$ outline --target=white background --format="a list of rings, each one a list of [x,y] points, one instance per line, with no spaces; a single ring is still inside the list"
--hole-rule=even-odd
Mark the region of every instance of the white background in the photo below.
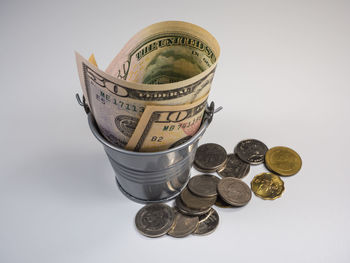
[[[1,82],[0,113],[1,120],[0,139],[0,262],[51,262],[219,262],[350,262],[350,174],[349,169],[350,129],[350,14],[350,1],[178,1],[129,1],[99,1],[80,2],[62,1],[0,1],[0,78]],[[246,207],[235,209],[217,209],[220,216],[220,226],[211,236],[192,236],[182,239],[176,239],[166,236],[156,239],[145,238],[134,228],[134,216],[142,206],[125,198],[116,187],[112,169],[101,146],[90,132],[85,114],[73,95],[81,93],[73,51],[77,50],[87,57],[94,51],[99,67],[105,68],[122,47],[136,32],[149,25],[164,20],[183,20],[202,26],[216,37],[221,46],[221,55],[209,98],[225,108],[217,115],[200,143],[217,142],[231,152],[238,141],[247,138],[258,138],[269,146],[285,145],[295,149],[303,159],[303,169],[294,177],[284,178],[286,190],[281,199],[267,202],[254,196]],[[266,170],[261,165],[252,168],[245,180],[249,184],[253,176]]]

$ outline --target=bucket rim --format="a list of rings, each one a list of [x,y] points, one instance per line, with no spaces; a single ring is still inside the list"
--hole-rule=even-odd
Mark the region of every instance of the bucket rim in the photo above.
[[[97,124],[91,112],[87,113],[89,126],[92,132],[97,139],[105,146],[111,149],[119,152],[124,154],[138,156],[151,156],[162,155],[177,151],[187,147],[192,144],[196,141],[202,136],[209,125],[210,124],[210,120],[209,119],[204,117],[201,125],[200,128],[193,137],[192,137],[187,141],[173,148],[168,149],[166,150],[154,152],[137,152],[124,149],[118,147],[112,144],[104,138],[102,134],[100,132],[97,126]]]

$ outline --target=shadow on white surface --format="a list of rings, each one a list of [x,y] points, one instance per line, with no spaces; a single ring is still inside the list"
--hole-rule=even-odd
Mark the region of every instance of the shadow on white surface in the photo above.
[[[23,163],[19,165],[16,175],[17,181],[21,177],[22,185],[30,192],[34,191],[38,194],[50,194],[50,198],[57,197],[70,200],[71,201],[84,199],[97,200],[109,200],[116,202],[127,200],[119,191],[114,178],[114,173],[104,153],[102,151],[98,154],[94,153],[54,152],[47,154],[39,158],[35,157],[27,159]]]

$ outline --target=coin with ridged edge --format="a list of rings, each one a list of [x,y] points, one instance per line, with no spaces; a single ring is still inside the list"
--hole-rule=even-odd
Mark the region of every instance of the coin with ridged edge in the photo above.
[[[298,153],[288,147],[278,146],[272,148],[268,150],[265,156],[265,162],[266,166],[269,170],[274,172],[282,176],[290,176],[296,174],[300,170],[302,165],[302,161]]]
[[[217,212],[212,208],[208,213],[199,217],[199,223],[196,229],[193,233],[193,234],[198,235],[206,235],[212,233],[217,227],[219,223],[219,216]]]
[[[209,207],[203,210],[199,210],[190,208],[185,205],[182,201],[180,196],[178,196],[175,201],[176,207],[179,211],[181,213],[187,215],[193,216],[197,216],[205,214],[209,212],[211,208],[212,207]]]
[[[213,197],[217,195],[217,185],[220,179],[217,177],[213,175],[207,174],[203,174],[201,175],[197,175],[193,177],[189,180],[188,187],[189,190],[194,194],[198,196],[205,197]]]
[[[140,233],[148,237],[158,237],[164,235],[169,231],[173,224],[174,218],[174,213],[172,208],[165,204],[160,204],[150,204],[145,206],[138,211],[135,218],[135,222],[136,226]]]
[[[217,171],[216,167],[215,169],[210,169],[212,170],[208,169],[204,169],[200,167],[194,162],[193,163],[193,167],[198,171],[204,173],[213,173]]]
[[[214,204],[216,200],[216,196],[212,197],[200,197],[195,195],[189,191],[187,187],[181,192],[181,194],[180,195],[183,202],[187,207],[198,210],[204,210],[210,207]]]
[[[241,141],[240,141],[235,148],[234,151],[241,160],[247,163],[254,165],[260,164],[264,162],[265,155],[268,149],[266,145],[260,141],[255,139],[249,139]]]
[[[221,179],[219,183],[218,184],[218,192],[221,198],[227,203],[233,206],[243,206],[247,204],[250,200],[252,196],[251,191],[248,185],[239,179],[238,179],[231,177],[227,177],[222,179]]]
[[[256,175],[251,182],[251,187],[256,196],[266,200],[273,200],[277,198],[282,197],[281,196],[285,189],[284,187],[284,183],[280,177],[279,176],[272,173],[263,173]]]
[[[216,171],[217,169],[221,169],[222,167],[225,163],[227,158],[227,154],[225,149],[221,146],[217,144],[213,143],[209,143],[199,146],[198,149],[197,149],[194,162],[195,162],[196,166],[204,170],[211,170]]]
[[[225,165],[222,169],[217,171],[218,175],[219,175],[224,178],[225,177],[234,177],[240,179],[244,177],[249,173],[250,169],[250,165],[247,163],[243,161],[235,154],[228,154],[227,156],[227,160]]]
[[[168,232],[167,234],[173,237],[181,238],[189,235],[193,232],[195,231],[199,222],[199,218],[196,216],[188,216],[184,215],[181,213],[176,211],[175,214],[174,222],[171,228]]]

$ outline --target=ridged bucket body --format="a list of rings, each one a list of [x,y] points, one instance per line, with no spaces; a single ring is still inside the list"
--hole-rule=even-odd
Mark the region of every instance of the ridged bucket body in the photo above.
[[[193,163],[199,140],[204,133],[210,122],[206,118],[202,123],[201,127],[191,139],[178,146],[168,150],[157,152],[138,152],[128,151],[115,146],[110,143],[102,136],[92,115],[89,112],[88,119],[90,128],[95,137],[103,144],[106,153],[114,170],[117,183],[122,192],[129,198],[135,201],[143,203],[160,202],[169,200],[177,196],[186,185],[190,176],[190,170]]]

